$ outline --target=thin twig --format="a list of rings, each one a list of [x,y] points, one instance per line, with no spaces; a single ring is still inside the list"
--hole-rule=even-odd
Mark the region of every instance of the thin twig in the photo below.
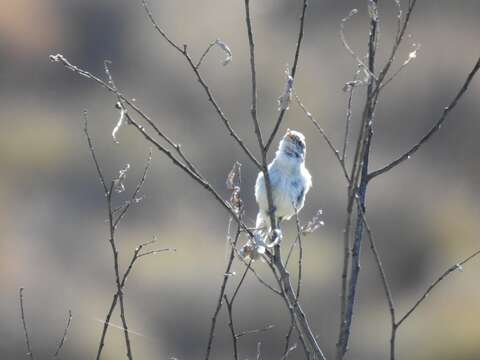
[[[245,21],[247,29],[249,49],[250,61],[251,85],[252,85],[251,94],[251,107],[250,111],[254,126],[256,136],[261,154],[261,169],[264,179],[270,218],[272,233],[274,233],[278,226],[275,214],[275,209],[274,205],[269,172],[268,173],[267,151],[264,150],[264,144],[257,117],[257,93],[256,76],[255,53],[255,48],[250,9],[250,0],[244,0],[245,14]]]
[[[290,354],[291,353],[297,348],[297,345],[295,344],[293,345],[289,348],[287,350],[283,355],[281,359],[279,360],[286,360]]]
[[[298,244],[299,249],[298,266],[297,277],[296,298],[298,302],[300,295],[302,278],[303,268],[303,251],[301,235],[302,235],[302,227],[301,227],[297,209],[295,209],[295,215],[297,235],[295,240],[290,249],[289,253],[285,262],[285,267],[287,267],[289,258],[294,246]],[[290,339],[294,328],[294,324],[292,321],[286,336],[284,352],[284,356],[288,354],[290,347]]]
[[[99,179],[104,191],[104,195],[105,194],[109,191],[108,190],[102,171],[95,153],[94,146],[88,130],[88,114],[87,110],[84,110],[83,114],[84,118],[84,132],[87,139],[88,144],[91,155],[94,162]]]
[[[130,208],[131,204],[135,202],[137,198],[137,196],[142,189],[149,171],[151,167],[152,155],[152,149],[150,149],[149,154],[147,158],[146,164],[144,168],[144,171],[140,179],[137,183],[136,189],[135,190],[132,194],[130,199],[125,205],[120,212],[120,213],[114,221],[114,227],[116,228],[122,219],[126,214]]]
[[[297,103],[307,117],[314,125],[317,129],[338,161],[341,167],[344,176],[348,182],[351,181],[347,170],[338,150],[333,143],[333,142],[319,123],[307,109],[297,94],[295,92],[294,96]]]
[[[228,119],[216,101],[210,89],[201,75],[197,66],[193,61],[190,55],[187,51],[187,44],[181,47],[169,38],[165,31],[163,31],[156,21],[148,5],[146,0],[142,0],[143,6],[150,21],[159,34],[174,48],[183,56],[191,68],[206,94],[210,103],[211,103],[219,117],[226,127],[229,133],[241,147],[246,154],[258,168],[260,168],[260,164],[244,143],[243,141],[233,129]]]
[[[234,326],[233,319],[233,307],[235,299],[245,279],[251,264],[252,260],[250,260],[247,267],[244,272],[238,284],[233,293],[233,294],[229,300],[226,294],[223,295],[227,308],[228,315],[229,319],[229,323],[228,323],[231,333],[234,355],[235,360],[239,360],[238,353],[238,341],[237,341],[239,337],[236,333]]]
[[[374,256],[375,262],[382,281],[382,286],[386,297],[390,315],[391,332],[390,345],[390,360],[395,360],[395,336],[397,327],[396,320],[396,311],[394,303],[393,298],[392,292],[388,281],[382,261],[378,252],[371,228],[368,223],[364,212],[357,198],[357,209],[360,214],[368,236],[368,239],[370,244],[370,248]]]
[[[233,349],[233,356],[235,360],[239,360],[238,349],[238,338],[235,331],[233,320],[232,308],[232,304],[228,299],[227,295],[225,294],[224,293],[224,298],[226,305],[227,312],[229,320],[228,324],[231,334]]]
[[[349,14],[341,20],[340,25],[340,34],[341,40],[344,46],[347,51],[366,74],[376,79],[375,74],[369,69],[368,65],[364,63],[354,50],[352,49],[347,40],[345,34],[345,25],[352,17],[358,13],[357,9],[352,9]]]
[[[290,72],[289,72],[293,80],[295,79],[298,63],[300,55],[300,51],[304,34],[305,17],[308,4],[308,0],[303,0],[302,11],[300,18],[300,23],[299,30],[292,68]],[[287,109],[281,109],[277,120],[271,134],[270,135],[264,148],[265,151],[268,152],[277,133],[283,120],[285,114]]]
[[[358,76],[359,70],[357,70],[354,75],[352,82],[352,86],[350,86],[347,90],[349,94],[347,104],[345,127],[344,138],[342,150],[342,154],[340,158],[342,164],[346,163],[345,162],[349,136],[351,119],[352,117],[352,104],[353,94],[356,87],[357,78]]]
[[[244,331],[236,334],[237,339],[244,336],[256,334],[265,332],[274,328],[275,326],[271,324],[259,329],[257,329]]]
[[[256,360],[261,360],[261,342],[258,342],[257,345],[257,351]]]
[[[378,24],[379,20],[378,16],[374,14],[374,16],[370,16],[370,29],[368,41],[368,71],[369,75],[365,106],[363,110],[361,131],[358,138],[357,146],[350,176],[349,192],[349,196],[347,208],[347,225],[350,225],[351,212],[354,199],[357,201],[362,211],[365,211],[365,201],[368,182],[368,172],[371,141],[373,134],[373,126],[376,103],[378,97],[375,92],[376,77],[372,74],[375,74],[375,60],[378,37]],[[344,291],[347,290],[343,285],[345,280],[342,274],[341,317],[341,321],[339,334],[337,344],[337,351],[336,356],[337,360],[343,359],[348,349],[348,344],[350,335],[357,289],[358,279],[360,271],[360,254],[361,244],[363,237],[363,222],[359,212],[357,217],[352,250],[350,272],[350,276],[348,284],[348,290],[346,298]],[[378,0],[372,0],[369,6],[377,6]],[[348,266],[348,258],[344,258],[344,271]],[[345,236],[349,236],[349,227],[346,231]],[[345,244],[349,243],[349,237],[345,240]]]
[[[68,314],[67,323],[62,337],[59,342],[58,346],[53,356],[54,359],[58,358],[58,356],[62,348],[67,337],[68,332],[70,327],[72,318],[72,313],[70,309],[68,312]]]
[[[34,360],[34,355],[31,349],[30,340],[26,323],[23,300],[23,293],[24,289],[22,286],[19,290],[19,299],[21,315],[21,319],[23,327],[25,340],[27,351],[26,355],[31,359],[29,360]]]
[[[211,49],[215,46],[216,42],[216,41],[212,42],[211,42],[206,49],[202,54],[198,62],[195,66],[198,69],[201,65],[204,59]]]
[[[378,92],[388,72],[394,61],[397,52],[401,44],[405,34],[407,28],[417,0],[409,0],[409,5],[405,17],[403,24],[400,26],[399,22],[397,32],[392,50],[390,55],[386,63],[380,73],[378,77],[377,90],[374,91]],[[400,21],[401,16],[398,16],[398,21]]]
[[[234,258],[235,258],[235,251],[238,240],[241,233],[240,227],[238,227],[233,241],[231,245],[231,249],[227,265],[224,274],[222,283],[220,287],[220,290],[215,310],[211,321],[211,325],[207,342],[207,346],[206,351],[205,360],[209,359],[212,347],[214,337],[217,318],[221,308],[225,293],[227,283],[230,277],[231,270]]]
[[[307,341],[305,332],[304,327],[300,325],[300,322],[297,317],[295,311],[295,307],[290,301],[290,299],[285,290],[282,283],[281,276],[276,272],[279,272],[272,262],[272,261],[267,262],[282,292],[281,297],[287,307],[290,318],[290,323],[293,324],[297,333],[306,355],[306,358],[309,360],[312,358],[310,350],[311,345],[307,345]],[[290,284],[289,290],[292,289]]]
[[[406,152],[398,158],[387,165],[379,169],[372,172],[368,176],[370,180],[392,169],[397,166],[404,161],[408,159],[423,145],[440,129],[447,118],[448,114],[454,109],[460,99],[464,94],[467,90],[471,82],[480,68],[480,57],[479,57],[470,73],[468,75],[466,80],[463,84],[461,88],[452,101],[447,107],[445,107],[441,116],[439,119],[433,126],[420,140],[420,141],[413,146]]]
[[[109,189],[105,195],[106,199],[108,212],[109,234],[109,241],[112,250],[114,271],[115,279],[117,290],[118,298],[120,305],[120,316],[122,323],[124,331],[124,337],[127,354],[126,353],[128,360],[133,360],[132,348],[131,345],[129,332],[125,314],[125,309],[123,293],[123,289],[121,285],[121,279],[119,267],[118,250],[116,245],[115,236],[115,231],[113,214],[112,209],[112,198],[115,181],[112,181]]]
[[[250,268],[251,266],[252,260],[251,258],[241,278],[230,299],[230,302],[233,303],[243,283]]]
[[[418,307],[427,297],[434,288],[444,279],[453,272],[457,270],[462,271],[464,265],[473,259],[480,254],[480,248],[464,259],[449,268],[440,275],[438,279],[433,282],[426,290],[423,294],[415,303],[397,323],[397,327],[401,325]]]
[[[149,142],[161,152],[167,156],[174,164],[185,172],[194,180],[213,195],[216,200],[231,214],[237,223],[241,225],[243,230],[253,237],[253,233],[248,228],[239,218],[235,212],[231,207],[205,179],[205,178],[195,171],[191,169],[189,165],[184,163],[176,158],[169,149],[162,145],[149,134],[146,129],[127,114],[126,115],[129,121],[141,134]],[[146,120],[147,116],[134,104],[123,95],[105,82],[87,71],[73,65],[61,55],[50,56],[52,61],[62,63],[67,69],[76,73],[81,76],[85,77],[94,81],[98,84],[122,99],[124,101],[141,116]]]
[[[110,324],[110,319],[116,306],[119,296],[118,291],[114,294],[112,302],[108,311],[106,317],[105,321],[103,321],[103,325],[102,333],[100,337],[99,347],[97,353],[96,359],[99,360],[104,346],[104,342],[106,337],[107,331]],[[135,250],[131,260],[123,276],[121,283],[121,288],[123,288],[125,284],[127,278],[133,267],[135,262],[138,258],[138,255],[144,246],[151,243],[150,242],[143,244],[139,245]]]
[[[141,245],[135,249],[132,259],[123,276],[120,275],[118,256],[118,251],[115,240],[115,231],[117,222],[114,217],[114,210],[112,204],[112,198],[116,181],[112,180],[109,187],[106,186],[105,179],[95,153],[93,143],[88,131],[88,119],[85,111],[85,123],[84,130],[87,140],[90,152],[103,187],[106,200],[106,205],[108,212],[109,234],[109,241],[112,250],[116,289],[109,311],[108,311],[100,339],[99,347],[97,353],[96,359],[99,360],[104,346],[104,342],[112,314],[118,301],[120,304],[120,315],[124,331],[124,336],[128,359],[133,360],[132,348],[130,341],[128,326],[125,313],[125,307],[123,295],[123,289],[127,278],[135,262],[139,257],[165,250],[167,249],[156,250],[148,253],[140,254],[143,247],[151,243],[149,242]],[[134,198],[143,186],[149,167],[149,160],[143,175],[139,181],[134,192]],[[127,206],[123,213],[121,213],[117,220],[125,215],[128,208]]]
[[[191,171],[198,175],[200,175],[198,171],[191,161],[189,161],[183,152],[180,144],[175,143],[169,136],[160,130],[160,129],[151,118],[131,101],[127,99],[120,94],[113,78],[110,71],[109,66],[109,62],[105,61],[104,66],[105,71],[110,85],[114,91],[117,95],[118,102],[116,107],[119,109],[128,121],[130,124],[132,121],[131,117],[127,110],[127,106],[131,107],[134,111],[148,123],[157,134],[161,138],[167,142],[177,153]]]

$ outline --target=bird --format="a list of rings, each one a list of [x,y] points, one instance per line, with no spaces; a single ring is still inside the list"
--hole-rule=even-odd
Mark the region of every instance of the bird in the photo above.
[[[278,149],[273,160],[268,166],[268,171],[272,194],[274,215],[279,223],[284,220],[288,220],[302,209],[304,205],[306,196],[312,185],[312,179],[311,175],[305,166],[306,147],[305,136],[299,131],[287,129],[285,134],[279,143]],[[270,237],[271,225],[268,201],[263,172],[261,170],[257,177],[255,187],[255,198],[258,205],[258,210],[255,227],[256,231],[255,236],[255,240],[258,246],[272,247],[278,244],[282,240],[281,232],[278,230]],[[264,248],[259,250],[264,253]]]

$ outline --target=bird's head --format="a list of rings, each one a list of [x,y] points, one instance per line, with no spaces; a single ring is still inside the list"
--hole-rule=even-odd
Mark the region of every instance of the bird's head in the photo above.
[[[286,133],[280,142],[279,147],[279,154],[285,156],[291,160],[298,161],[303,161],[305,157],[306,147],[305,140],[305,136],[301,133],[297,131],[288,129]]]

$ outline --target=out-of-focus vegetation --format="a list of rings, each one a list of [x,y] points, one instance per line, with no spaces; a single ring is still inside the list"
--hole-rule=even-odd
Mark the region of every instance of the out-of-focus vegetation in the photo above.
[[[74,319],[63,357],[73,360],[91,358],[95,352],[103,319],[114,289],[103,196],[82,132],[82,110],[89,108],[91,132],[106,173],[113,175],[128,162],[132,165],[129,182],[141,173],[149,146],[127,126],[118,132],[119,144],[114,144],[110,135],[118,115],[112,98],[94,84],[48,63],[48,54],[60,52],[92,72],[101,74],[105,58],[113,61],[112,69],[119,87],[152,115],[157,124],[177,140],[209,179],[226,197],[225,178],[234,161],[249,162],[227,134],[183,60],[158,37],[145,17],[140,1],[19,0],[3,4],[0,14],[0,169],[0,353],[2,359],[24,359],[25,350],[18,310],[17,288],[25,287],[25,303],[34,351],[40,356],[51,355],[62,332],[67,309],[72,309]],[[177,248],[176,255],[164,254],[143,260],[129,279],[126,290],[127,315],[131,329],[143,336],[133,335],[133,348],[137,359],[169,358],[198,359],[203,352],[225,262],[227,214],[201,189],[158,153],[154,153],[153,168],[145,187],[145,200],[131,212],[118,234],[123,265],[136,245],[157,236],[159,244]],[[370,184],[368,213],[400,313],[404,312],[438,274],[479,246],[480,124],[480,82],[476,80],[440,132],[409,161]],[[379,101],[372,167],[381,166],[416,142],[438,117],[464,80],[478,54],[480,2],[473,0],[431,0],[420,2],[411,21],[410,37],[400,52],[397,67],[407,58],[413,43],[422,43],[416,59],[386,90]],[[298,108],[292,104],[284,125],[306,133],[308,146],[307,163],[315,183],[300,217],[305,221],[323,208],[325,227],[305,239],[304,306],[327,354],[333,354],[338,327],[338,311],[346,187],[336,161],[314,128]],[[178,43],[188,43],[191,53],[199,56],[210,42],[219,37],[233,50],[233,63],[222,67],[223,53],[214,49],[202,67],[213,92],[246,142],[254,147],[256,141],[249,115],[248,53],[242,1],[160,0],[151,2],[159,22]],[[353,47],[361,53],[366,49],[368,32],[366,2],[340,1],[310,1],[306,24],[305,40],[296,81],[296,91],[335,141],[342,140],[346,98],[341,88],[352,76],[356,66],[341,44],[338,23],[355,6],[361,13],[348,23],[346,32]],[[480,265],[477,259],[440,285],[399,333],[399,359],[479,359],[480,290],[477,284]],[[256,36],[259,91],[259,118],[264,129],[271,130],[277,113],[276,100],[283,90],[285,65],[292,61],[300,8],[300,1],[261,0],[252,2]],[[380,281],[369,250],[364,248],[359,299],[353,326],[352,359],[384,359],[387,350],[389,319]],[[274,330],[240,340],[242,358],[255,356],[257,339],[261,339],[265,353],[273,358],[282,353],[278,343],[288,329],[288,318],[283,305],[252,278],[248,278],[237,305],[238,326],[242,331],[274,324]],[[395,28],[395,2],[381,4],[381,57],[389,52]],[[252,225],[256,210],[252,191],[256,170],[249,165],[243,168],[242,193]],[[216,336],[216,358],[225,359],[232,353],[223,310]],[[120,359],[124,354],[121,330],[110,329],[104,359]],[[358,120],[363,98],[355,99],[353,121]],[[293,234],[296,226],[286,223],[286,232]]]

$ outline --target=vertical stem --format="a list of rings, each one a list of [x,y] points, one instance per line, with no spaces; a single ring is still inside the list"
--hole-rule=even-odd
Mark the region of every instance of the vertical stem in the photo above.
[[[224,298],[227,307],[227,311],[229,320],[228,325],[230,329],[232,339],[234,358],[235,360],[239,360],[238,349],[238,341],[234,326],[233,319],[232,306],[232,302],[228,300],[227,296],[225,293]]]
[[[398,326],[397,324],[393,324],[391,328],[390,348],[390,360],[395,360],[395,349],[396,333]]]
[[[19,300],[20,304],[21,318],[24,332],[24,336],[27,349],[27,355],[29,356],[30,360],[34,360],[34,356],[32,351],[31,349],[30,340],[26,323],[24,310],[23,299],[23,292],[24,288],[20,288],[19,291]]]
[[[128,360],[133,360],[133,358],[129,334],[128,327],[125,315],[124,299],[120,273],[119,269],[118,252],[115,242],[115,228],[113,216],[112,201],[112,196],[114,187],[114,183],[112,180],[109,190],[107,194],[107,201],[109,222],[110,238],[109,240],[112,250],[114,262],[114,269],[118,298],[120,304],[121,318],[124,331],[124,336],[127,354],[126,353]]]
[[[373,122],[377,96],[374,90],[375,86],[375,80],[373,76],[370,76],[368,85],[364,114],[362,121],[362,130],[359,136],[354,164],[352,168],[351,180],[349,190],[349,199],[347,219],[347,226],[350,220],[352,201],[357,198],[359,208],[357,214],[352,251],[352,255],[350,273],[350,278],[348,284],[348,293],[345,304],[343,296],[346,278],[342,277],[342,297],[341,312],[345,317],[341,319],[340,333],[337,345],[337,360],[343,359],[348,349],[348,345],[350,334],[356,296],[356,292],[360,270],[360,253],[364,230],[363,215],[366,209],[365,205],[368,180],[368,170],[371,141],[373,134]],[[374,74],[375,66],[375,57],[377,40],[378,16],[371,16],[368,46],[368,66],[370,74]],[[354,173],[357,172],[359,179],[358,191],[356,186],[357,182],[357,175]],[[348,266],[348,262],[344,261],[344,270]],[[376,7],[378,0],[373,0]],[[345,234],[347,240],[350,234]]]
[[[231,248],[230,254],[228,262],[220,289],[220,291],[215,311],[212,317],[211,325],[208,339],[205,360],[209,359],[212,347],[214,337],[217,318],[220,310],[222,306],[222,300],[223,300],[227,283],[230,277],[231,268],[235,257],[235,247],[238,241],[241,231],[240,225],[238,226],[234,240],[232,244],[230,244]]]

